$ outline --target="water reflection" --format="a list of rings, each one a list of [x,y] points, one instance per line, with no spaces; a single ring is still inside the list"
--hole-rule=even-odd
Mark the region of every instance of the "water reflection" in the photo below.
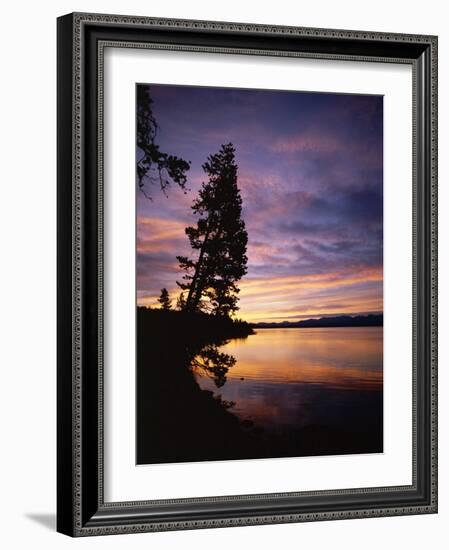
[[[232,340],[220,347],[208,346],[196,359],[195,376],[201,387],[214,392],[227,402],[234,402],[233,412],[243,420],[250,420],[265,429],[279,431],[310,426],[330,426],[347,429],[364,430],[382,422],[383,348],[382,327],[351,328],[277,329],[260,329],[258,333],[243,340]]]
[[[203,348],[199,354],[195,356],[191,363],[191,366],[196,374],[209,376],[213,381],[216,387],[220,388],[226,383],[228,370],[235,365],[236,361],[235,357],[229,354],[220,351],[218,347],[212,343]]]

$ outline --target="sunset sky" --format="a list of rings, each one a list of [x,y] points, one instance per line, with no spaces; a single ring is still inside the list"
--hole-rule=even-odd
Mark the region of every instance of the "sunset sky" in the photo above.
[[[183,277],[175,256],[192,254],[183,228],[196,222],[190,207],[205,176],[201,167],[208,155],[217,152],[222,143],[232,142],[236,148],[239,186],[243,201],[243,215],[248,233],[248,273],[239,283],[241,289],[238,316],[248,321],[283,321],[342,314],[363,314],[383,311],[382,239],[383,213],[382,165],[383,137],[383,97],[373,96],[156,85],[150,85],[154,115],[160,128],[157,138],[161,150],[191,161],[186,195],[176,185],[169,188],[167,198],[156,185],[148,187],[152,201],[137,190],[137,297],[139,305],[155,305],[162,287],[166,287],[174,298],[180,292],[175,282]]]

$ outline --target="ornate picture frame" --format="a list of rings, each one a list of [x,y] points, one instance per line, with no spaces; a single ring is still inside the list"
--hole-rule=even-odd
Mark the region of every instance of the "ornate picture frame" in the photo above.
[[[84,536],[168,530],[189,529],[430,513],[437,513],[437,36],[428,36],[168,19],[76,13],[58,19],[58,358],[58,472],[57,531],[72,536]],[[412,366],[412,483],[408,485],[214,496],[154,500],[109,502],[104,499],[104,362],[103,348],[104,273],[103,252],[104,236],[103,215],[104,211],[103,134],[104,50],[110,46],[120,48],[153,48],[163,50],[348,61],[407,64],[412,68],[412,104],[413,154],[412,163],[413,211],[413,273]]]

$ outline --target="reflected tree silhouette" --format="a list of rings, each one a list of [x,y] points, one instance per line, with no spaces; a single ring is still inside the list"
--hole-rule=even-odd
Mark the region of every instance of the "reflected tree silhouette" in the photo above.
[[[234,356],[219,351],[219,347],[214,344],[209,344],[204,347],[201,350],[191,361],[191,368],[194,370],[198,370],[213,379],[216,387],[221,388],[226,382],[226,376],[229,369],[235,365],[236,361]]]

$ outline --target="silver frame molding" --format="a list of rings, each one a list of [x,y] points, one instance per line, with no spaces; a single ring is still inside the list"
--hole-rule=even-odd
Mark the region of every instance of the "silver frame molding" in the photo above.
[[[82,536],[187,529],[401,515],[437,512],[437,36],[399,34],[124,16],[75,13],[58,18],[58,522],[57,531],[73,536]],[[411,64],[413,73],[413,317],[413,485],[294,493],[244,495],[151,501],[105,503],[103,495],[103,88],[103,59],[105,47],[161,49],[218,53],[300,57]]]

